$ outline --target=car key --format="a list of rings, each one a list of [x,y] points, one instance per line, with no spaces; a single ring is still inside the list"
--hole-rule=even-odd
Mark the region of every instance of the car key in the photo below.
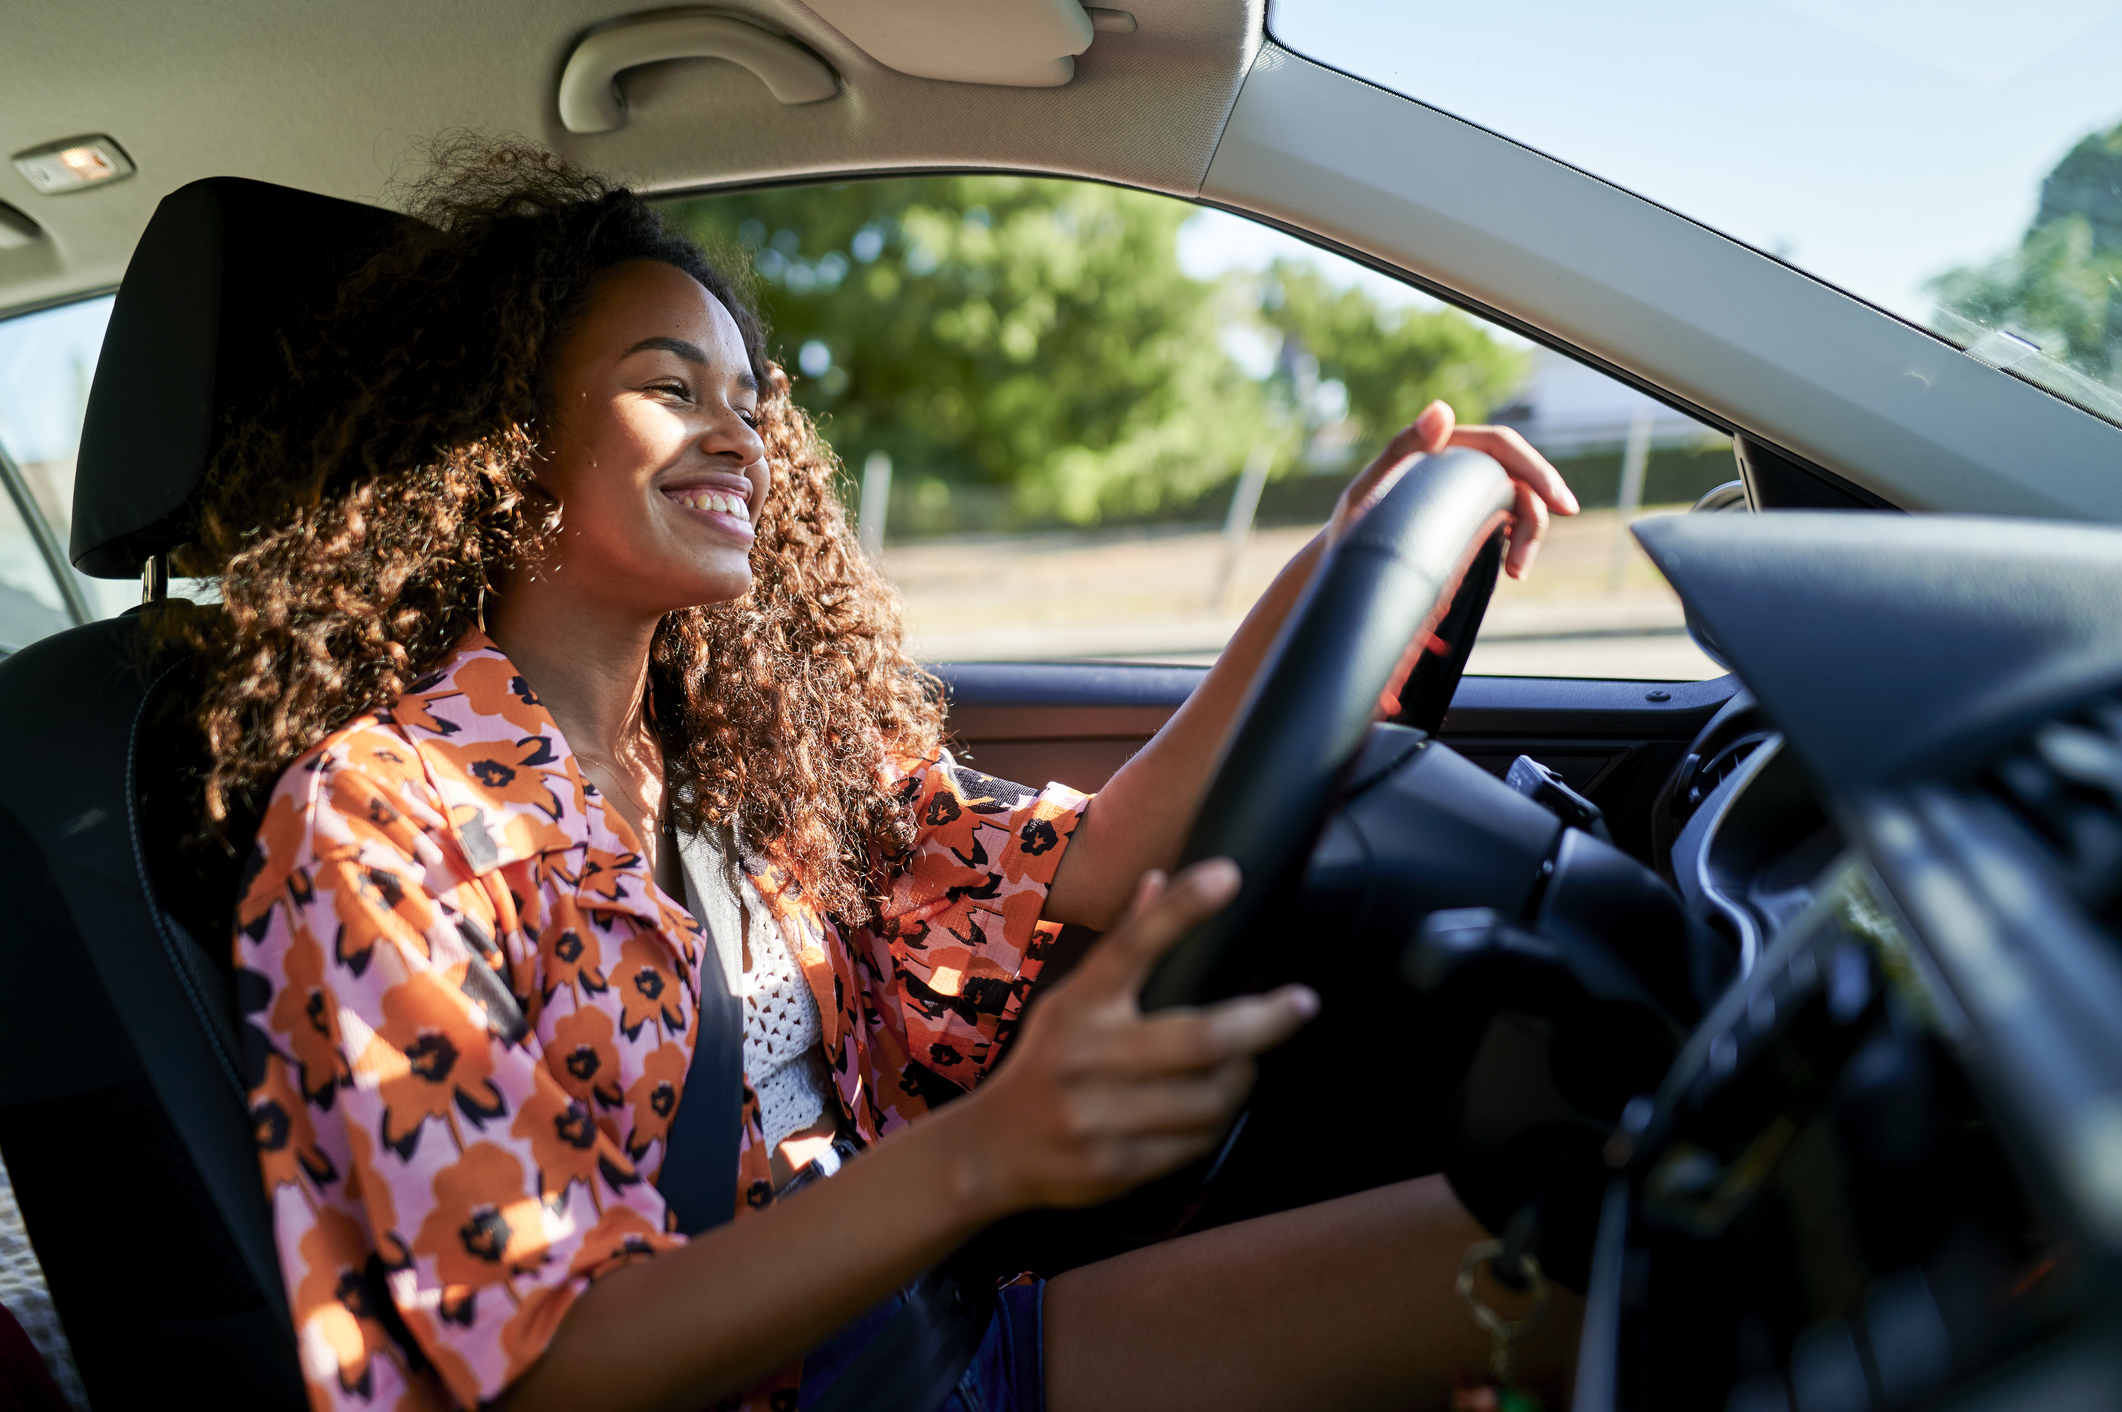
[[[1507,1319],[1483,1301],[1476,1290],[1475,1274],[1483,1264],[1491,1264],[1506,1253],[1506,1242],[1492,1238],[1470,1246],[1463,1257],[1456,1282],[1457,1295],[1468,1305],[1476,1324],[1490,1335],[1491,1347],[1487,1373],[1476,1381],[1455,1380],[1452,1412],[1543,1412],[1543,1402],[1534,1394],[1516,1386],[1512,1345],[1537,1333],[1544,1325],[1551,1307],[1551,1287],[1532,1254],[1520,1252],[1516,1262],[1534,1297],[1533,1309],[1521,1319]]]

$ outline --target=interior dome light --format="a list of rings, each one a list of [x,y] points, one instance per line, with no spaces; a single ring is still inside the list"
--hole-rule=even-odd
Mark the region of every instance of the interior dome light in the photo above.
[[[15,154],[12,162],[27,180],[42,194],[59,194],[116,181],[134,173],[135,165],[112,138],[100,134],[64,139]]]

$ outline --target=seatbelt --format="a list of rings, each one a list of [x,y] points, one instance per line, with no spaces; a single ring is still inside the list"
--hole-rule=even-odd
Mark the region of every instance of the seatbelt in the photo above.
[[[734,1217],[743,1103],[743,1010],[739,996],[743,916],[728,849],[717,839],[690,833],[677,839],[688,908],[709,934],[700,967],[698,1034],[677,1112],[670,1126],[657,1185],[683,1234],[696,1235]]]
[[[683,1234],[696,1235],[734,1217],[742,1111],[743,1010],[741,998],[744,908],[729,835],[721,830],[714,835],[686,834],[677,839],[688,907],[710,936],[702,961],[698,1036],[656,1183]],[[852,1358],[809,1412],[936,1412],[976,1354],[993,1312],[994,1292],[978,1279],[961,1279],[946,1266],[929,1270],[895,1295],[901,1305]]]

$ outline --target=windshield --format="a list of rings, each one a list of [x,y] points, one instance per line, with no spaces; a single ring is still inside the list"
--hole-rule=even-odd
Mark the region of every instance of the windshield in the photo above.
[[[1269,26],[1282,45],[1541,150],[1753,245],[2114,421],[2122,417],[2122,94],[2113,81],[2122,52],[2122,0],[1863,0],[1622,0],[1594,7],[1562,0],[1446,5],[1397,0],[1275,0]]]

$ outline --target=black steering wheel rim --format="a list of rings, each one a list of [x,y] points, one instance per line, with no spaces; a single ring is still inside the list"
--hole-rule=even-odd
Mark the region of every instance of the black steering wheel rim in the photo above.
[[[1151,973],[1140,998],[1144,1010],[1212,1002],[1244,991],[1257,975],[1271,940],[1263,931],[1271,902],[1296,882],[1341,780],[1377,717],[1380,698],[1449,615],[1464,641],[1448,641],[1443,657],[1432,659],[1423,693],[1441,717],[1493,583],[1496,542],[1516,503],[1513,486],[1496,461],[1475,451],[1453,450],[1418,460],[1335,548],[1294,607],[1241,707],[1182,853],[1181,866],[1212,856],[1230,857],[1242,871],[1241,893],[1228,907],[1180,940]],[[1404,687],[1386,714],[1397,715],[1410,694]],[[1453,606],[1462,589],[1481,600]]]

